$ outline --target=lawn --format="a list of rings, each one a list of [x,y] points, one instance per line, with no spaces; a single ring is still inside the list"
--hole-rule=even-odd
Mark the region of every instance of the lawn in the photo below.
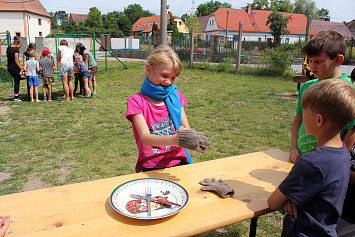
[[[119,62],[108,62],[108,72],[104,72],[104,64],[99,64],[100,70],[97,76],[98,86],[98,93],[92,100],[80,96],[68,103],[62,103],[62,86],[58,79],[54,87],[53,101],[36,103],[12,101],[13,88],[10,83],[0,83],[0,195],[60,185],[87,181],[134,173],[134,168],[138,153],[130,123],[125,119],[126,103],[129,96],[138,92],[145,75],[143,63],[125,63],[130,68],[125,70]],[[296,86],[290,78],[262,77],[186,69],[176,81],[177,87],[185,96],[189,102],[185,108],[191,127],[199,131],[203,131],[212,144],[204,155],[194,151],[190,152],[195,163],[236,155],[276,148],[288,151],[290,142],[290,136],[296,98]],[[280,236],[281,228],[281,214],[273,213],[259,218],[257,236]],[[249,221],[236,224],[200,235],[201,236],[248,236]],[[22,81],[20,92],[23,98],[26,98],[25,82]],[[291,98],[280,96],[281,92],[288,94]],[[40,99],[42,100],[42,89],[40,85]]]

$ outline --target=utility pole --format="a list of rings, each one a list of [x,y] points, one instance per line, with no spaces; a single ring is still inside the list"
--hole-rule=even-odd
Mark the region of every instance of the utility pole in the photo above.
[[[310,15],[307,15],[307,20],[306,33],[305,40],[305,44],[310,40],[311,30],[311,25],[312,19]]]
[[[161,8],[160,25],[160,45],[167,45],[167,0],[161,0]]]

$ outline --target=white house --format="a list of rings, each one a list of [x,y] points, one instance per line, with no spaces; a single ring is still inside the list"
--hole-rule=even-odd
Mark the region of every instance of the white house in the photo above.
[[[51,17],[47,11],[40,2],[39,0],[0,0],[0,32],[4,32],[9,31],[12,39],[16,35],[27,38],[27,42],[35,42],[35,37],[44,37],[51,33],[51,25],[50,21]]]
[[[258,10],[252,10],[250,6],[246,9],[242,9],[220,8],[209,16],[206,27],[204,31],[208,39],[212,36],[225,36],[232,37],[238,34],[239,26],[239,22],[243,23],[242,27],[243,31],[243,41],[257,41],[264,42],[273,40],[272,32],[266,24],[268,17],[272,11]],[[291,34],[282,36],[282,43],[293,43],[305,39],[307,20],[306,16],[302,14],[289,13],[279,12],[285,17],[291,17],[287,26],[287,29]],[[311,28],[311,35],[315,35],[317,33],[313,26]]]

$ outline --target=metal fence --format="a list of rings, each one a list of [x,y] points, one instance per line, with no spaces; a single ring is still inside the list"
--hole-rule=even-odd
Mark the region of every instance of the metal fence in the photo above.
[[[238,36],[228,37],[217,35],[219,36],[212,36],[207,40],[196,37],[194,40],[194,62],[210,62],[217,63],[222,62],[226,59],[236,59],[237,55]],[[272,41],[245,41],[241,41],[241,63],[257,63],[261,61],[259,59],[265,56],[268,50],[274,47]],[[191,41],[190,34],[179,33],[175,34],[168,34],[168,43],[177,53],[182,61],[189,61],[190,59]],[[154,45],[158,45],[160,40],[159,34],[152,34],[149,38],[139,37],[135,37],[140,39],[140,50],[147,51],[151,51],[154,49]],[[293,54],[294,58],[304,58],[301,52],[301,48],[304,46],[304,41],[301,40],[295,43],[287,43],[281,45],[282,49],[288,51]],[[346,40],[347,47],[344,64],[355,64],[355,45],[354,38]]]

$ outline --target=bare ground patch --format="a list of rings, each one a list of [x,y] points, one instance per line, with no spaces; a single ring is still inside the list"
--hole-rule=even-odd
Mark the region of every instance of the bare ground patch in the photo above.
[[[285,92],[286,93],[281,93],[275,94],[276,97],[280,97],[286,99],[297,99],[298,97],[298,95],[297,94],[293,94]]]
[[[44,183],[41,179],[41,175],[37,174],[38,173],[34,173],[29,175],[28,180],[23,186],[23,191],[28,191],[40,189],[49,187],[50,185],[45,182]]]

